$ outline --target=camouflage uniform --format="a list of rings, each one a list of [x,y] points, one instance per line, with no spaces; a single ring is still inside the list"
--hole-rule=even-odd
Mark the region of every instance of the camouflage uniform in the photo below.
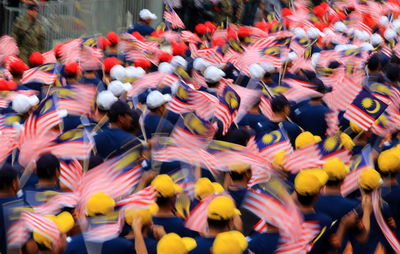
[[[216,5],[214,6],[214,10],[216,13],[215,19],[214,21],[217,25],[218,26],[227,21],[230,22],[232,22],[233,16],[233,9],[232,5],[231,0],[220,0],[220,2]]]
[[[45,37],[44,34],[43,26],[40,20],[36,19],[32,20],[26,15],[17,18],[14,24],[13,31],[13,35],[16,40],[19,47],[20,52],[19,57],[26,62],[32,52],[39,51],[43,50]]]

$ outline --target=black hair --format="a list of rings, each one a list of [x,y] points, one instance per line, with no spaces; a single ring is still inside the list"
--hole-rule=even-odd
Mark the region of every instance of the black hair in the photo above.
[[[231,220],[230,219],[226,220],[214,220],[216,219],[207,218],[207,222],[210,229],[211,228],[222,231],[228,227]]]
[[[132,111],[127,103],[120,100],[119,100],[112,104],[112,105],[110,109],[107,114],[109,119],[110,123],[114,123],[118,122],[118,120],[119,116],[130,115]]]
[[[231,143],[238,144],[244,146],[246,146],[250,138],[252,133],[250,133],[250,131],[242,127],[238,128],[240,129],[230,129],[226,135],[226,141]]]
[[[308,206],[313,205],[314,201],[315,202],[318,195],[319,194],[313,195],[303,195],[296,192],[297,194],[297,198],[300,204],[304,206]]]
[[[370,58],[369,58],[367,62],[367,66],[370,71],[375,71],[379,70],[380,66],[380,62],[379,57],[377,54],[372,55]]]
[[[17,170],[10,165],[8,164],[4,164],[2,168],[1,166],[0,173],[0,190],[7,190],[11,187],[13,182],[18,179],[18,174]]]
[[[175,200],[175,196],[169,197],[158,196],[156,200],[156,204],[160,207],[164,207],[169,206],[172,202],[173,204]]]
[[[400,76],[400,68],[398,66],[391,64],[387,67],[386,71],[386,75],[388,79],[392,82],[395,82],[399,80]]]
[[[328,180],[326,184],[326,186],[334,187],[335,186],[339,186],[343,183],[343,179],[339,180]]]
[[[336,69],[336,68],[340,67],[341,64],[337,61],[331,61],[328,66],[328,68],[332,69]]]
[[[104,162],[104,159],[101,157],[97,155],[91,155],[91,158],[90,156],[89,161],[88,170],[92,169],[101,164]]]
[[[286,107],[289,107],[289,102],[285,96],[283,95],[277,95],[279,96],[274,96],[271,101],[271,108],[273,113],[279,113],[283,112]]]
[[[219,85],[219,81],[215,82],[206,82],[206,83],[209,88],[215,88]]]
[[[46,153],[41,156],[38,160],[36,164],[36,172],[39,179],[43,179],[50,180],[56,177],[57,175],[57,171],[59,171],[60,167],[60,163],[57,157],[50,153]]]
[[[247,172],[247,170],[244,172],[239,172],[241,173],[234,171],[230,171],[229,174],[233,181],[238,181],[243,180],[243,179],[245,176]]]

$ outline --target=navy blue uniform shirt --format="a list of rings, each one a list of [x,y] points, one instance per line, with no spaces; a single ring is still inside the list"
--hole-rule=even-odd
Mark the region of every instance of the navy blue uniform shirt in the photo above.
[[[305,104],[294,111],[295,118],[294,120],[305,130],[310,132],[314,135],[320,136],[322,138],[326,137],[327,124],[325,119],[325,115],[331,110],[329,108],[323,105],[317,105]]]
[[[133,135],[122,130],[123,129],[115,128],[106,128],[101,132],[95,135],[94,138],[95,143],[98,155],[102,157],[102,158],[106,158],[112,153],[115,151],[119,150],[125,144],[137,138]]]
[[[128,33],[138,32],[139,33],[143,36],[145,36],[149,35],[155,31],[156,30],[152,27],[148,25],[144,24],[137,24],[130,26],[128,30]]]
[[[129,254],[134,253],[134,246],[132,241],[124,238],[119,237],[110,240],[103,243],[101,249],[101,254]],[[66,248],[63,254],[88,254],[85,243],[84,238],[82,234],[79,234],[72,237],[68,243]]]

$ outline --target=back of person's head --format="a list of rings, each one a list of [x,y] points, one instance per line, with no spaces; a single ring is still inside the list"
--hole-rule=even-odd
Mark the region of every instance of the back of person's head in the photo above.
[[[376,54],[373,55],[369,58],[367,62],[367,66],[370,71],[379,71],[380,67],[380,60],[378,55]]]
[[[251,131],[250,131],[245,128],[241,127],[238,129],[229,130],[227,134],[226,135],[225,140],[228,142],[244,146],[246,146],[252,134]]]
[[[11,189],[18,179],[18,173],[12,166],[8,164],[4,164],[0,169],[0,191],[7,191]]]
[[[209,228],[211,228],[222,231],[224,230],[228,230],[231,222],[235,215],[239,215],[241,213],[236,208],[234,201],[230,197],[224,196],[218,196],[211,201],[207,209],[207,219]]]
[[[233,163],[228,166],[230,178],[234,181],[240,181],[245,179],[245,177],[249,175],[249,172],[251,175],[251,167],[249,164],[241,163]]]
[[[57,176],[58,178],[60,167],[60,163],[57,157],[50,153],[46,153],[41,156],[38,160],[36,164],[36,172],[39,179],[54,180]]]
[[[104,159],[100,156],[96,155],[92,155],[89,159],[89,161],[88,170],[92,169],[96,167],[104,162]]]
[[[329,178],[328,174],[324,170],[315,168],[316,169],[309,169],[301,170],[296,176],[294,182],[294,186],[298,201],[301,205],[306,206],[311,206],[316,201],[322,187],[325,185]]]
[[[117,123],[119,119],[120,116],[131,115],[132,111],[128,104],[127,103],[120,100],[118,100],[112,104],[109,111],[108,112],[108,116],[110,123]]]
[[[396,82],[400,80],[400,67],[392,64],[388,66],[386,70],[386,76],[392,83]]]
[[[274,96],[271,101],[271,108],[274,114],[275,113],[281,113],[285,112],[286,108],[289,107],[289,102],[286,97],[282,95],[277,95],[279,96]]]

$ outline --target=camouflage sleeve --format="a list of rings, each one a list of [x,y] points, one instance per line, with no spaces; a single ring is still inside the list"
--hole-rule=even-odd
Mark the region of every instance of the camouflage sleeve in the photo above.
[[[43,24],[41,23],[39,27],[39,31],[37,37],[37,38],[39,45],[40,49],[42,50],[44,49],[45,41],[45,33],[43,28]]]
[[[231,0],[221,0],[221,4],[222,8],[221,9],[221,13],[223,13],[223,15],[231,18],[233,14],[233,10]]]
[[[244,5],[242,0],[237,0],[237,6],[238,6],[237,10],[235,14],[238,21],[240,21],[242,18],[243,13],[244,9]]]
[[[14,24],[13,29],[13,36],[16,40],[18,44],[20,44],[25,36],[27,31],[29,27],[23,19],[19,18],[18,18]]]

